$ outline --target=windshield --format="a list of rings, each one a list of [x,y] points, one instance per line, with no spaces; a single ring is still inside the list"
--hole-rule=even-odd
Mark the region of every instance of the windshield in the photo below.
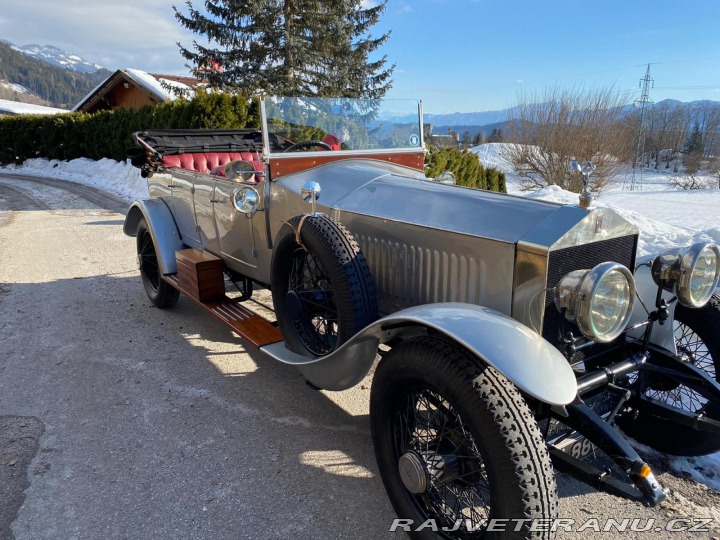
[[[417,151],[422,150],[422,143],[419,102],[414,100],[371,100],[340,98],[266,98],[264,102],[265,113],[262,124],[269,136],[271,154],[289,151],[388,150],[407,149]]]

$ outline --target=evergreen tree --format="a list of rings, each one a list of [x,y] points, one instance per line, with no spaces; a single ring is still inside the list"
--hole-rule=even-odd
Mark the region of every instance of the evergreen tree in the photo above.
[[[389,37],[389,32],[376,38],[369,34],[385,9],[388,0],[381,1],[374,7],[362,8],[362,0],[215,0],[205,0],[204,5],[207,15],[201,12],[188,0],[187,5],[189,12],[187,16],[174,6],[175,15],[182,26],[209,41],[208,48],[194,41],[191,49],[179,44],[181,53],[197,76],[205,76],[213,86],[238,89],[246,95],[261,91],[274,95],[299,96],[380,98],[389,90],[394,66],[386,67],[386,55],[372,61],[370,57]]]
[[[693,129],[692,133],[688,137],[685,148],[684,153],[687,154],[702,154],[704,147],[703,136],[698,123],[696,122]]]
[[[490,143],[503,142],[503,134],[502,129],[494,128],[493,129],[488,139],[489,144]]]
[[[704,144],[702,133],[697,122],[696,122],[692,132],[688,137],[684,151],[685,156],[684,157],[685,172],[694,180],[694,175],[698,173],[700,169],[703,156]]]

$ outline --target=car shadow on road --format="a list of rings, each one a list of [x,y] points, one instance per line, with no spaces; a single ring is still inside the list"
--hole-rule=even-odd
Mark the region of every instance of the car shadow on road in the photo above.
[[[0,354],[10,359],[0,374],[0,387],[14,389],[0,407],[0,414],[33,413],[48,426],[48,435],[40,442],[60,450],[43,458],[56,460],[43,477],[36,479],[49,496],[61,484],[65,491],[54,494],[72,506],[81,499],[98,523],[113,523],[123,511],[137,516],[137,506],[127,502],[127,493],[141,492],[153,513],[170,516],[179,513],[194,523],[212,521],[217,538],[234,537],[240,519],[246,531],[261,531],[269,525],[277,532],[266,537],[286,537],[301,531],[318,530],[320,537],[351,536],[361,529],[371,537],[385,536],[394,516],[376,469],[367,417],[368,386],[352,389],[350,399],[330,397],[307,386],[299,372],[246,348],[242,341],[185,298],[173,310],[158,310],[147,300],[138,275],[97,276],[40,283],[7,285],[2,299]],[[100,488],[92,476],[62,480],[77,471],[68,456],[98,470],[110,481]],[[107,506],[100,506],[89,494],[101,492]]]
[[[395,515],[386,496],[375,462],[367,415],[370,379],[341,394],[313,391],[295,368],[278,363],[255,351],[187,298],[168,311],[155,308],[145,295],[139,276],[135,272],[37,283],[6,285],[0,301],[0,354],[9,359],[0,370],[0,387],[12,389],[0,404],[0,414],[34,415],[48,427],[43,438],[31,488],[42,494],[30,497],[18,520],[21,533],[31,520],[39,528],[62,515],[32,513],[37,496],[62,500],[63,516],[71,507],[94,517],[87,534],[121,526],[129,517],[139,522],[135,537],[148,537],[154,532],[152,520],[178,520],[178,527],[209,527],[215,538],[236,538],[239,528],[254,538],[306,537],[311,530],[316,537],[385,537]],[[570,498],[594,491],[565,475],[558,475],[560,498]]]

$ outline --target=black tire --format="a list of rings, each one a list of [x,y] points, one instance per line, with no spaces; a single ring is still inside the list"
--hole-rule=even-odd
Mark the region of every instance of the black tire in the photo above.
[[[314,356],[323,356],[333,351],[367,325],[377,319],[377,293],[367,264],[353,236],[345,227],[328,216],[307,216],[301,226],[301,244],[297,243],[295,231],[300,224],[301,216],[294,218],[280,230],[275,243],[272,262],[272,295],[278,322],[288,348],[299,354]]]
[[[689,308],[682,305],[676,307],[674,321],[675,340],[678,350],[678,354],[688,356],[692,362],[717,380],[720,373],[720,298],[715,294],[706,306],[700,309]],[[649,414],[640,414],[636,416],[624,415],[618,419],[618,424],[628,435],[642,443],[668,454],[683,456],[695,456],[704,455],[720,451],[720,435],[692,429]],[[686,386],[674,384],[665,389],[648,389],[646,395],[685,410],[704,414],[709,418],[720,420],[720,408],[707,404],[707,400]]]
[[[177,303],[179,296],[179,292],[169,284],[162,279],[160,274],[155,245],[145,219],[141,218],[138,224],[136,239],[137,239],[137,250],[141,279],[147,295],[155,306],[162,309],[168,308]]]
[[[529,522],[524,523],[521,530],[515,531],[516,521],[505,522],[505,532],[485,531],[487,523],[475,532],[468,531],[442,532],[442,527],[453,528],[456,519],[472,519],[473,525],[489,519],[551,519],[556,517],[558,504],[554,472],[544,440],[533,415],[515,386],[493,368],[482,364],[455,346],[433,338],[418,338],[395,346],[379,364],[372,383],[370,410],[372,437],[378,466],[389,497],[399,518],[413,520],[411,537],[422,539],[451,538],[477,538],[548,539],[556,535],[549,531],[531,531]],[[421,457],[418,478],[425,478],[426,491],[415,494],[405,485],[400,470],[401,455],[406,464]],[[438,529],[436,533],[428,528],[414,531],[428,519],[434,519]],[[450,465],[430,473],[431,463],[438,463],[439,456]],[[438,479],[442,474],[451,475],[443,483]],[[438,436],[438,425],[444,426]]]

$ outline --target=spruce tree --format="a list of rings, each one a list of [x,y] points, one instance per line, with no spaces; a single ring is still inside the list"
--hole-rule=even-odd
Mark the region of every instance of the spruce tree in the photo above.
[[[197,76],[206,77],[211,85],[224,89],[236,89],[247,95],[259,92],[281,96],[299,96],[380,98],[389,90],[394,66],[387,66],[387,57],[370,58],[389,37],[389,33],[374,38],[369,32],[385,10],[387,0],[380,2],[375,7],[361,8],[362,0],[204,0],[205,14],[187,0],[187,15],[174,6],[175,15],[180,24],[208,42],[207,47],[195,41],[189,49],[178,43],[181,53]]]
[[[703,136],[698,123],[696,122],[693,129],[692,133],[688,137],[685,148],[684,153],[687,154],[702,154],[704,149]]]

